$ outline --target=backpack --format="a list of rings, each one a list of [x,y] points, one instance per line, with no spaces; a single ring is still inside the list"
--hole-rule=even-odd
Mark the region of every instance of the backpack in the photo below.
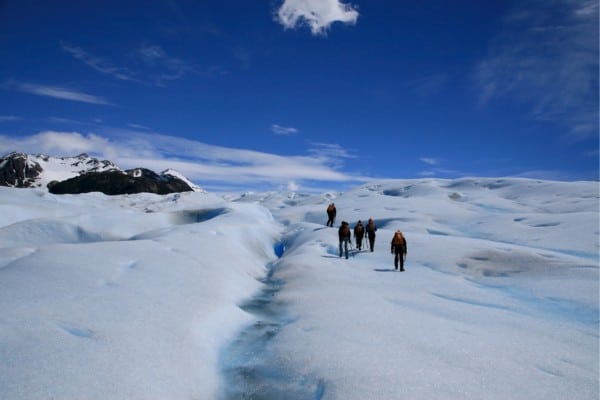
[[[342,224],[339,230],[339,236],[340,240],[344,239],[345,238],[350,238],[350,230],[349,226],[347,222],[342,222]]]
[[[327,213],[329,213],[333,212],[334,208],[335,208],[333,204],[330,204],[327,209]]]
[[[341,229],[341,233],[345,236],[348,236],[350,234],[349,225],[346,223],[342,223]]]
[[[375,233],[374,232],[378,229],[375,226],[374,222],[371,220],[370,222],[369,220],[367,231]]]
[[[364,231],[364,228],[362,224],[359,224],[355,227],[354,232],[355,236],[359,236],[363,235]]]
[[[404,239],[403,235],[401,231],[396,231],[393,238],[392,243],[395,246],[403,246],[404,244]]]

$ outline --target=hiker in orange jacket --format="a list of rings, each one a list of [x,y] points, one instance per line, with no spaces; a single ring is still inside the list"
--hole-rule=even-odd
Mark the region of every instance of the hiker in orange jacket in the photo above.
[[[391,243],[391,253],[395,255],[394,261],[395,269],[396,271],[400,265],[400,271],[404,271],[404,262],[406,257],[407,251],[407,245],[406,240],[404,236],[400,230],[397,230],[394,234]]]

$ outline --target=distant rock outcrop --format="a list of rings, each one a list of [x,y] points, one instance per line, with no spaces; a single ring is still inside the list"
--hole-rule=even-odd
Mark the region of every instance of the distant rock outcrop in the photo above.
[[[127,194],[145,192],[160,194],[188,191],[202,191],[202,189],[174,170],[165,170],[160,175],[148,169],[140,168],[123,171],[110,161],[97,159],[84,154],[74,157],[56,158],[43,155],[31,155],[14,152],[0,158],[0,186],[5,186],[21,188],[47,188],[51,193],[60,194],[74,194],[98,191],[108,195]]]
[[[25,188],[34,186],[34,184],[43,170],[39,163],[29,160],[27,154],[13,152],[1,158],[0,159],[0,185],[4,186],[21,187]]]
[[[115,195],[145,192],[159,194],[167,194],[177,192],[193,191],[193,189],[184,181],[170,175],[159,175],[150,170],[141,168],[125,171],[90,172],[61,182],[51,182],[48,186],[49,191],[54,194],[74,194],[92,192],[101,192],[108,195]]]

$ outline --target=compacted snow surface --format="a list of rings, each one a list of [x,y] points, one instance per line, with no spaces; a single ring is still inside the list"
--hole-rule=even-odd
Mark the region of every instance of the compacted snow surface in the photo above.
[[[0,399],[556,399],[597,399],[599,395],[598,268],[599,237],[598,182],[571,182],[478,178],[450,180],[393,180],[370,183],[345,193],[306,195],[295,193],[251,193],[227,199],[200,191],[162,196],[143,194],[111,197],[99,194],[56,196],[39,189],[0,188]],[[373,217],[378,228],[374,251],[357,251],[354,238],[350,259],[339,258],[337,228],[343,219],[353,227],[359,219],[364,222]],[[395,272],[389,242],[396,228],[403,231],[409,245],[405,272]],[[335,202],[338,212],[335,228],[325,227],[328,203]]]

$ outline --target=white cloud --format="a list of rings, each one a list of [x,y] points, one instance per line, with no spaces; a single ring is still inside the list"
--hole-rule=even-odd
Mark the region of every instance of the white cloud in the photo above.
[[[325,34],[330,25],[335,22],[340,22],[348,24],[355,24],[358,18],[359,14],[353,6],[343,3],[338,0],[285,0],[278,10],[276,17],[276,21],[283,25],[287,29],[291,29],[305,25],[311,29],[312,34],[317,35]]]
[[[7,81],[2,85],[4,88],[16,90],[26,93],[64,100],[80,102],[103,105],[112,105],[109,101],[101,97],[92,95],[71,89],[57,86],[42,85],[29,83],[25,83],[13,81]]]
[[[598,1],[557,0],[553,1],[530,1],[519,3],[519,8],[505,19],[504,29],[492,40],[488,57],[480,61],[476,70],[476,75],[480,104],[487,105],[497,99],[508,99],[527,107],[533,119],[566,125],[571,138],[581,140],[598,135]]]
[[[112,145],[107,139],[94,134],[90,134],[84,135],[77,132],[68,132],[44,131],[37,134],[29,136],[14,138],[0,135],[0,148],[3,154],[12,151],[16,151],[34,154],[45,154],[59,157],[62,156],[72,156],[83,153],[96,154],[116,154]]]
[[[42,153],[57,157],[77,155],[84,152],[97,157],[110,160],[123,168],[145,167],[157,171],[172,168],[205,187],[207,182],[214,184],[224,184],[232,186],[283,185],[296,188],[302,182],[363,182],[369,180],[363,177],[347,174],[334,166],[342,165],[338,157],[348,157],[342,149],[333,145],[329,150],[310,155],[285,156],[249,150],[215,146],[192,140],[159,134],[155,134],[126,130],[112,130],[102,134],[83,134],[75,132],[57,132],[49,131],[26,137],[14,138],[0,135],[0,152],[5,153],[15,150],[30,153]]]
[[[271,126],[271,131],[277,135],[292,135],[298,133],[299,131],[298,129],[291,127],[285,127],[280,125],[274,124],[272,125]]]
[[[431,165],[435,165],[439,164],[440,161],[438,159],[427,157],[423,157],[419,160],[427,164]]]

